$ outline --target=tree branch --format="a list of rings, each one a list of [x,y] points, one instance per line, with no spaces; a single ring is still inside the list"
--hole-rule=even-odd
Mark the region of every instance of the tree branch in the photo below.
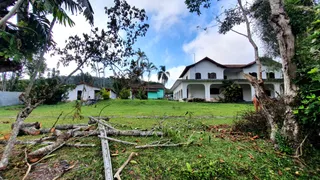
[[[4,16],[4,17],[0,19],[0,27],[4,26],[9,19],[15,14],[18,9],[22,4],[24,0],[18,0],[18,1],[10,11],[9,13]]]

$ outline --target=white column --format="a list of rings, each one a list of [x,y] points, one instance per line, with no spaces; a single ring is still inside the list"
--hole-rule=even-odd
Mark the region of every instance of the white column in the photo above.
[[[280,87],[280,83],[276,83],[272,85],[274,85],[274,89],[275,93],[274,91],[276,99],[278,96],[279,98],[279,94],[281,94]]]
[[[207,101],[211,101],[210,94],[210,88],[211,84],[204,84],[205,88],[205,100]]]
[[[255,91],[254,87],[250,84],[251,90],[251,101],[255,95]]]
[[[182,84],[182,98],[187,98],[187,86],[189,85],[185,84]]]

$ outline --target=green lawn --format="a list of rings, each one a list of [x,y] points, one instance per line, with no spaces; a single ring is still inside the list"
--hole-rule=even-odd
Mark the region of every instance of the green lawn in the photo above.
[[[134,142],[142,145],[161,140],[165,141],[169,140],[174,143],[185,142],[191,138],[192,144],[181,147],[142,149],[136,149],[130,146],[113,142],[109,143],[111,154],[117,154],[111,158],[114,173],[127,158],[131,152],[137,152],[138,156],[133,158],[135,162],[129,163],[121,173],[121,179],[212,179],[216,178],[221,179],[320,179],[319,174],[319,156],[314,156],[315,160],[298,163],[289,156],[274,151],[270,142],[262,139],[251,139],[252,136],[235,136],[225,132],[230,127],[226,126],[214,126],[214,131],[209,131],[210,127],[221,124],[232,124],[234,117],[242,110],[253,109],[251,104],[192,103],[186,103],[167,101],[114,100],[106,102],[100,102],[95,106],[82,106],[82,116],[99,115],[100,110],[108,104],[111,104],[101,114],[112,117],[110,123],[115,127],[121,129],[146,129],[155,128],[166,133],[165,137],[114,137],[119,139]],[[63,147],[55,152],[55,156],[46,160],[42,164],[52,168],[63,159],[69,162],[77,162],[75,168],[64,174],[63,179],[103,179],[103,165],[99,139],[95,137],[89,137],[76,140],[82,143],[95,143],[98,147],[90,148],[81,148]],[[34,111],[27,121],[41,121],[45,127],[50,127],[61,112],[67,113],[72,110],[73,103],[67,103],[53,106],[41,106]],[[26,171],[27,167],[23,161],[24,157],[24,149],[34,150],[40,147],[16,146],[15,154],[7,171],[1,174],[8,179],[21,179]],[[1,107],[0,112],[0,122],[13,121],[18,110],[17,107]],[[87,118],[73,121],[70,115],[58,123],[87,123]],[[2,132],[8,132],[10,124],[1,124]],[[38,138],[26,136],[27,139]],[[38,170],[34,167],[33,172]],[[0,145],[0,155],[2,150]]]
[[[97,103],[96,105],[88,106],[82,106],[81,113],[84,117],[91,116],[98,116],[102,108],[108,105],[101,114],[103,116],[110,116],[115,118],[110,119],[115,122],[126,123],[134,123],[137,127],[148,128],[158,121],[162,118],[169,118],[180,119],[185,117],[186,112],[191,112],[192,116],[198,119],[202,119],[207,122],[215,124],[227,123],[230,124],[234,116],[236,116],[239,111],[251,108],[251,104],[233,104],[211,103],[185,103],[173,101],[153,100],[111,100]],[[88,119],[86,118],[82,120],[72,120],[74,102],[67,103],[56,105],[43,105],[34,110],[26,122],[31,122],[38,121],[42,122],[44,127],[51,127],[61,112],[64,112],[58,124],[81,123],[86,123]],[[13,123],[18,112],[21,106],[12,106],[10,107],[0,107],[0,134],[6,133],[10,131],[11,123]],[[144,121],[133,121],[140,118]],[[66,114],[68,116],[64,118]]]

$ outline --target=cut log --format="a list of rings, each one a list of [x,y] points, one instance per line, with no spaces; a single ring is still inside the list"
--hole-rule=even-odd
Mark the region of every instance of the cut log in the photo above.
[[[106,133],[111,136],[162,136],[164,135],[163,132],[153,131],[149,131],[131,130],[120,130],[114,129],[116,130],[112,130],[108,129]],[[73,136],[75,137],[88,136],[96,136],[100,134],[99,131],[95,130],[91,130],[93,131],[79,131],[75,132]]]
[[[36,127],[23,127],[25,128],[20,128],[18,135],[38,135],[42,132],[40,130],[35,128]]]
[[[65,130],[74,129],[80,127],[86,128],[89,127],[88,124],[66,124],[64,125],[57,125],[56,124],[55,129],[61,130]]]
[[[32,122],[34,123],[24,123],[20,126],[18,135],[38,135],[42,132],[39,130],[41,127],[41,123],[37,122]],[[12,130],[14,125],[14,124],[12,124],[11,127]]]
[[[46,155],[50,152],[63,146],[70,137],[70,133],[66,132],[63,133],[58,135],[56,142],[47,146],[41,148],[28,154],[28,158],[30,162],[34,162],[41,158],[42,157]]]

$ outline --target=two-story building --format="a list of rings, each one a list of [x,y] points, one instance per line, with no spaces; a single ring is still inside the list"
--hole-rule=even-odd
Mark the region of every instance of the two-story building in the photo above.
[[[255,93],[253,86],[244,78],[243,73],[250,74],[253,76],[257,77],[257,66],[256,62],[252,62],[248,64],[221,64],[207,57],[191,65],[187,66],[176,81],[171,88],[175,100],[183,99],[202,98],[208,101],[216,101],[220,98],[223,98],[221,87],[224,80],[231,80],[240,85],[242,92],[242,96],[244,101],[251,101]],[[266,65],[262,65],[262,77],[264,81],[267,92],[271,97],[276,97],[283,92],[283,80],[282,75],[281,68],[276,69],[270,67]]]

